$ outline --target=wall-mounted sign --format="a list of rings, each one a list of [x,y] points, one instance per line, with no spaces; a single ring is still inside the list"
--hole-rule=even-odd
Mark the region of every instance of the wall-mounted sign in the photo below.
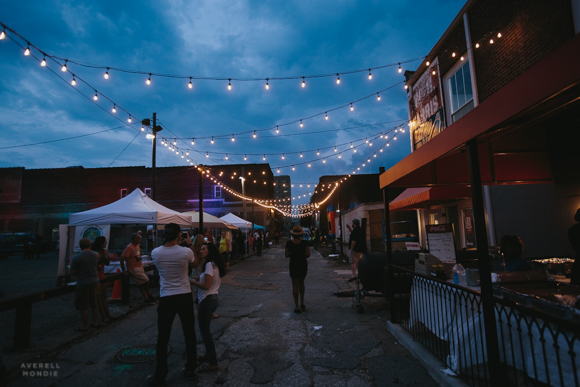
[[[414,150],[419,148],[445,128],[444,109],[442,94],[441,81],[438,62],[438,58],[435,58],[428,68],[426,69],[417,81],[409,90],[408,95],[408,99],[411,122],[411,130]]]

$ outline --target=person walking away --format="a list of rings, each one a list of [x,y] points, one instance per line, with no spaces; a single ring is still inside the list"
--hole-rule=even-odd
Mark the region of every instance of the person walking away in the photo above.
[[[245,257],[246,246],[245,245],[245,239],[244,234],[240,231],[238,231],[237,240],[238,249],[238,253],[240,257],[240,259],[244,259]]]
[[[97,267],[97,272],[99,280],[97,296],[99,311],[104,323],[108,323],[116,318],[111,315],[108,303],[107,286],[107,282],[103,282],[100,280],[106,280],[106,276],[104,272],[104,266],[109,265],[110,261],[108,253],[106,249],[107,241],[104,236],[98,236],[92,244],[91,250],[96,252],[99,256]]]
[[[257,255],[259,258],[262,254],[262,250],[264,239],[264,237],[261,229],[258,231],[258,235],[255,242],[256,242]]]
[[[298,314],[306,310],[304,302],[305,285],[304,281],[307,274],[308,265],[307,260],[310,256],[310,250],[307,242],[301,239],[304,232],[300,225],[296,225],[290,232],[291,236],[291,240],[287,241],[285,248],[285,257],[290,259],[289,268],[290,276],[292,280],[292,289],[295,306],[294,312]],[[300,307],[298,303],[299,295],[300,297]]]
[[[231,249],[231,242],[229,238],[228,239],[227,234],[224,230],[224,232],[222,232],[220,241],[219,246],[219,250],[220,254],[221,254],[226,266],[226,272],[230,272],[229,263],[229,256]]]
[[[362,257],[362,255],[365,249],[365,243],[363,239],[362,230],[360,227],[360,221],[357,219],[353,219],[352,223],[354,228],[351,228],[348,224],[347,226],[351,232],[349,240],[350,254],[350,260],[352,271],[352,277],[348,280],[351,281],[357,278],[357,268],[358,262]]]
[[[168,373],[167,348],[169,341],[173,322],[177,313],[181,322],[186,349],[186,364],[181,373],[190,380],[198,379],[195,371],[197,359],[194,307],[193,298],[188,274],[199,265],[193,251],[193,246],[188,233],[182,236],[180,226],[172,222],[165,226],[165,243],[161,246],[154,249],[151,254],[153,261],[157,268],[160,278],[160,296],[158,310],[158,337],[156,347],[156,367],[154,375],[147,376],[147,384],[154,386],[162,386]],[[183,242],[187,247],[178,245]]]
[[[152,304],[155,302],[154,298],[149,291],[149,279],[144,271],[140,251],[141,236],[138,232],[131,235],[131,243],[126,247],[121,256],[120,261],[121,271],[126,275],[131,275],[142,294],[144,299],[144,303]]]
[[[99,316],[97,299],[98,283],[97,266],[99,257],[97,253],[91,250],[91,240],[88,238],[83,238],[78,242],[81,252],[73,257],[71,262],[70,275],[76,275],[77,282],[75,294],[75,308],[80,311],[82,323],[82,326],[74,330],[80,332],[84,332],[88,331],[89,323],[89,307],[92,311],[93,319],[92,327],[98,328],[98,314]]]
[[[275,234],[275,244],[278,245],[279,245],[280,232],[278,231],[276,231]]]
[[[215,245],[206,243],[201,247],[201,256],[205,261],[205,266],[200,277],[193,280],[193,284],[198,287],[198,299],[199,303],[198,310],[198,320],[200,332],[205,348],[206,354],[197,359],[201,362],[209,362],[209,365],[203,364],[198,367],[197,372],[202,373],[216,371],[219,369],[217,361],[217,356],[210,328],[211,319],[219,304],[218,291],[221,284],[221,279],[226,273],[226,268],[221,255]]]

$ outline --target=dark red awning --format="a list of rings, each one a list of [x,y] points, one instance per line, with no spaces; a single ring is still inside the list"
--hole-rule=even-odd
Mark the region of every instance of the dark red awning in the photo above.
[[[389,205],[389,210],[409,210],[425,208],[425,205],[432,205],[454,200],[466,199],[471,197],[471,189],[466,186],[449,186],[445,187],[432,187],[410,188],[407,189],[392,201]]]

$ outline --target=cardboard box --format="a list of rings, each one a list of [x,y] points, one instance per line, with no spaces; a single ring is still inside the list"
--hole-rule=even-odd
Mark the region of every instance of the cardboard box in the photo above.
[[[431,275],[432,267],[434,265],[442,265],[446,275],[446,279],[452,278],[452,271],[454,264],[446,263],[441,262],[438,258],[428,253],[419,253],[415,261],[415,272],[428,276]]]

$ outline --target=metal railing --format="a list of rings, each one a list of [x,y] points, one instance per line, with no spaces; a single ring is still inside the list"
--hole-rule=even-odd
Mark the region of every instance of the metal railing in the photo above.
[[[17,350],[27,348],[30,344],[32,321],[32,307],[34,303],[44,301],[70,293],[75,291],[76,285],[72,284],[31,294],[21,297],[0,303],[0,312],[15,309],[14,338],[13,349]],[[122,287],[121,292],[122,293],[121,302],[127,305],[130,301],[129,282],[130,277],[122,273],[117,273],[112,275],[108,275],[106,279],[100,280],[100,282],[112,282],[116,280],[121,280]],[[155,266],[152,265],[143,267],[145,271],[154,270]]]
[[[478,292],[416,273],[403,267],[391,266],[393,275],[392,314],[393,323],[399,324],[442,361],[462,379],[472,386],[490,386],[485,341],[485,334],[480,297]],[[580,386],[580,325],[578,321],[562,319],[550,314],[494,296],[494,307],[500,353],[500,360],[507,385],[528,386],[548,385],[553,386]]]

